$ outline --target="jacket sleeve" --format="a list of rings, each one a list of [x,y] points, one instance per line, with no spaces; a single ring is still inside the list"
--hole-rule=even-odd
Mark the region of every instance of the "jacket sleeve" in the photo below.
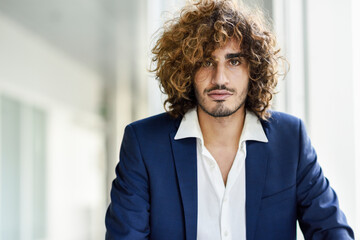
[[[297,214],[300,227],[304,235],[305,239],[318,240],[326,239],[327,240],[340,240],[354,239],[354,234],[347,222],[344,213],[340,210],[337,196],[333,189],[330,187],[329,182],[324,176],[322,170],[317,161],[316,153],[312,146],[309,138],[307,135],[304,125],[300,119],[300,143],[299,162],[297,174]]]
[[[124,135],[120,151],[120,160],[116,168],[116,179],[112,182],[111,197],[111,202],[107,210],[105,220],[106,230],[106,240],[140,240],[149,239],[150,228],[149,225],[149,209],[150,211],[148,176],[147,172],[141,153],[140,147],[134,130],[132,126],[128,125],[125,129]]]

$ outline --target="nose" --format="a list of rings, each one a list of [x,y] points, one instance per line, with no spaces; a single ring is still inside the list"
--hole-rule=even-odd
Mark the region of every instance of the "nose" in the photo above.
[[[228,84],[228,79],[226,75],[226,70],[224,66],[221,66],[220,64],[216,66],[212,79],[212,84],[217,85],[224,85]]]

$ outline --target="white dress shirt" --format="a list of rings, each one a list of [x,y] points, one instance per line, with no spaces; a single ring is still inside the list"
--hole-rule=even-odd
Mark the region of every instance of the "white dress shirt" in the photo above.
[[[197,140],[197,164],[198,198],[197,240],[228,240],[233,239],[235,240],[246,239],[246,222],[245,201],[246,199],[245,178],[246,140],[252,140],[266,142],[268,141],[258,117],[250,111],[246,111],[245,119],[238,150],[228,175],[226,186],[225,186],[219,166],[214,158],[204,145],[203,137],[199,123],[196,108],[188,111],[184,116],[177,132],[175,136],[175,140],[184,138],[195,137]]]

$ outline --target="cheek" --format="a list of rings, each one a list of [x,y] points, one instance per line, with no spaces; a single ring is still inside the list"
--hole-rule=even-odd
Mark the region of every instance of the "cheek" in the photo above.
[[[205,74],[198,74],[200,75],[195,75],[194,82],[194,87],[196,91],[201,92],[207,87],[208,83],[207,78],[203,75]]]
[[[234,71],[231,73],[235,76],[236,74],[236,77],[243,79],[249,78],[249,74],[247,68],[244,66],[240,66],[242,67],[238,68]]]
[[[209,73],[205,72],[198,72],[195,76],[195,78],[194,79],[197,84],[198,85],[202,85],[206,83],[209,78]]]
[[[242,89],[246,88],[246,90],[249,84],[249,78],[246,72],[240,72],[238,73],[234,76],[234,79],[237,79],[237,83],[236,84],[238,88]]]
[[[197,95],[201,94],[203,92],[203,88],[201,84],[202,83],[200,83],[197,81],[194,82],[194,88],[196,96]]]

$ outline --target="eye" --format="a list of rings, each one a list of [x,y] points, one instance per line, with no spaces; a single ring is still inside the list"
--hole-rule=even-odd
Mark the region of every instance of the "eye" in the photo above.
[[[210,67],[214,65],[213,64],[212,61],[208,60],[205,60],[202,64],[202,66],[206,68],[206,67]]]
[[[237,66],[241,64],[241,62],[237,59],[232,59],[229,61],[230,65],[235,66]]]

